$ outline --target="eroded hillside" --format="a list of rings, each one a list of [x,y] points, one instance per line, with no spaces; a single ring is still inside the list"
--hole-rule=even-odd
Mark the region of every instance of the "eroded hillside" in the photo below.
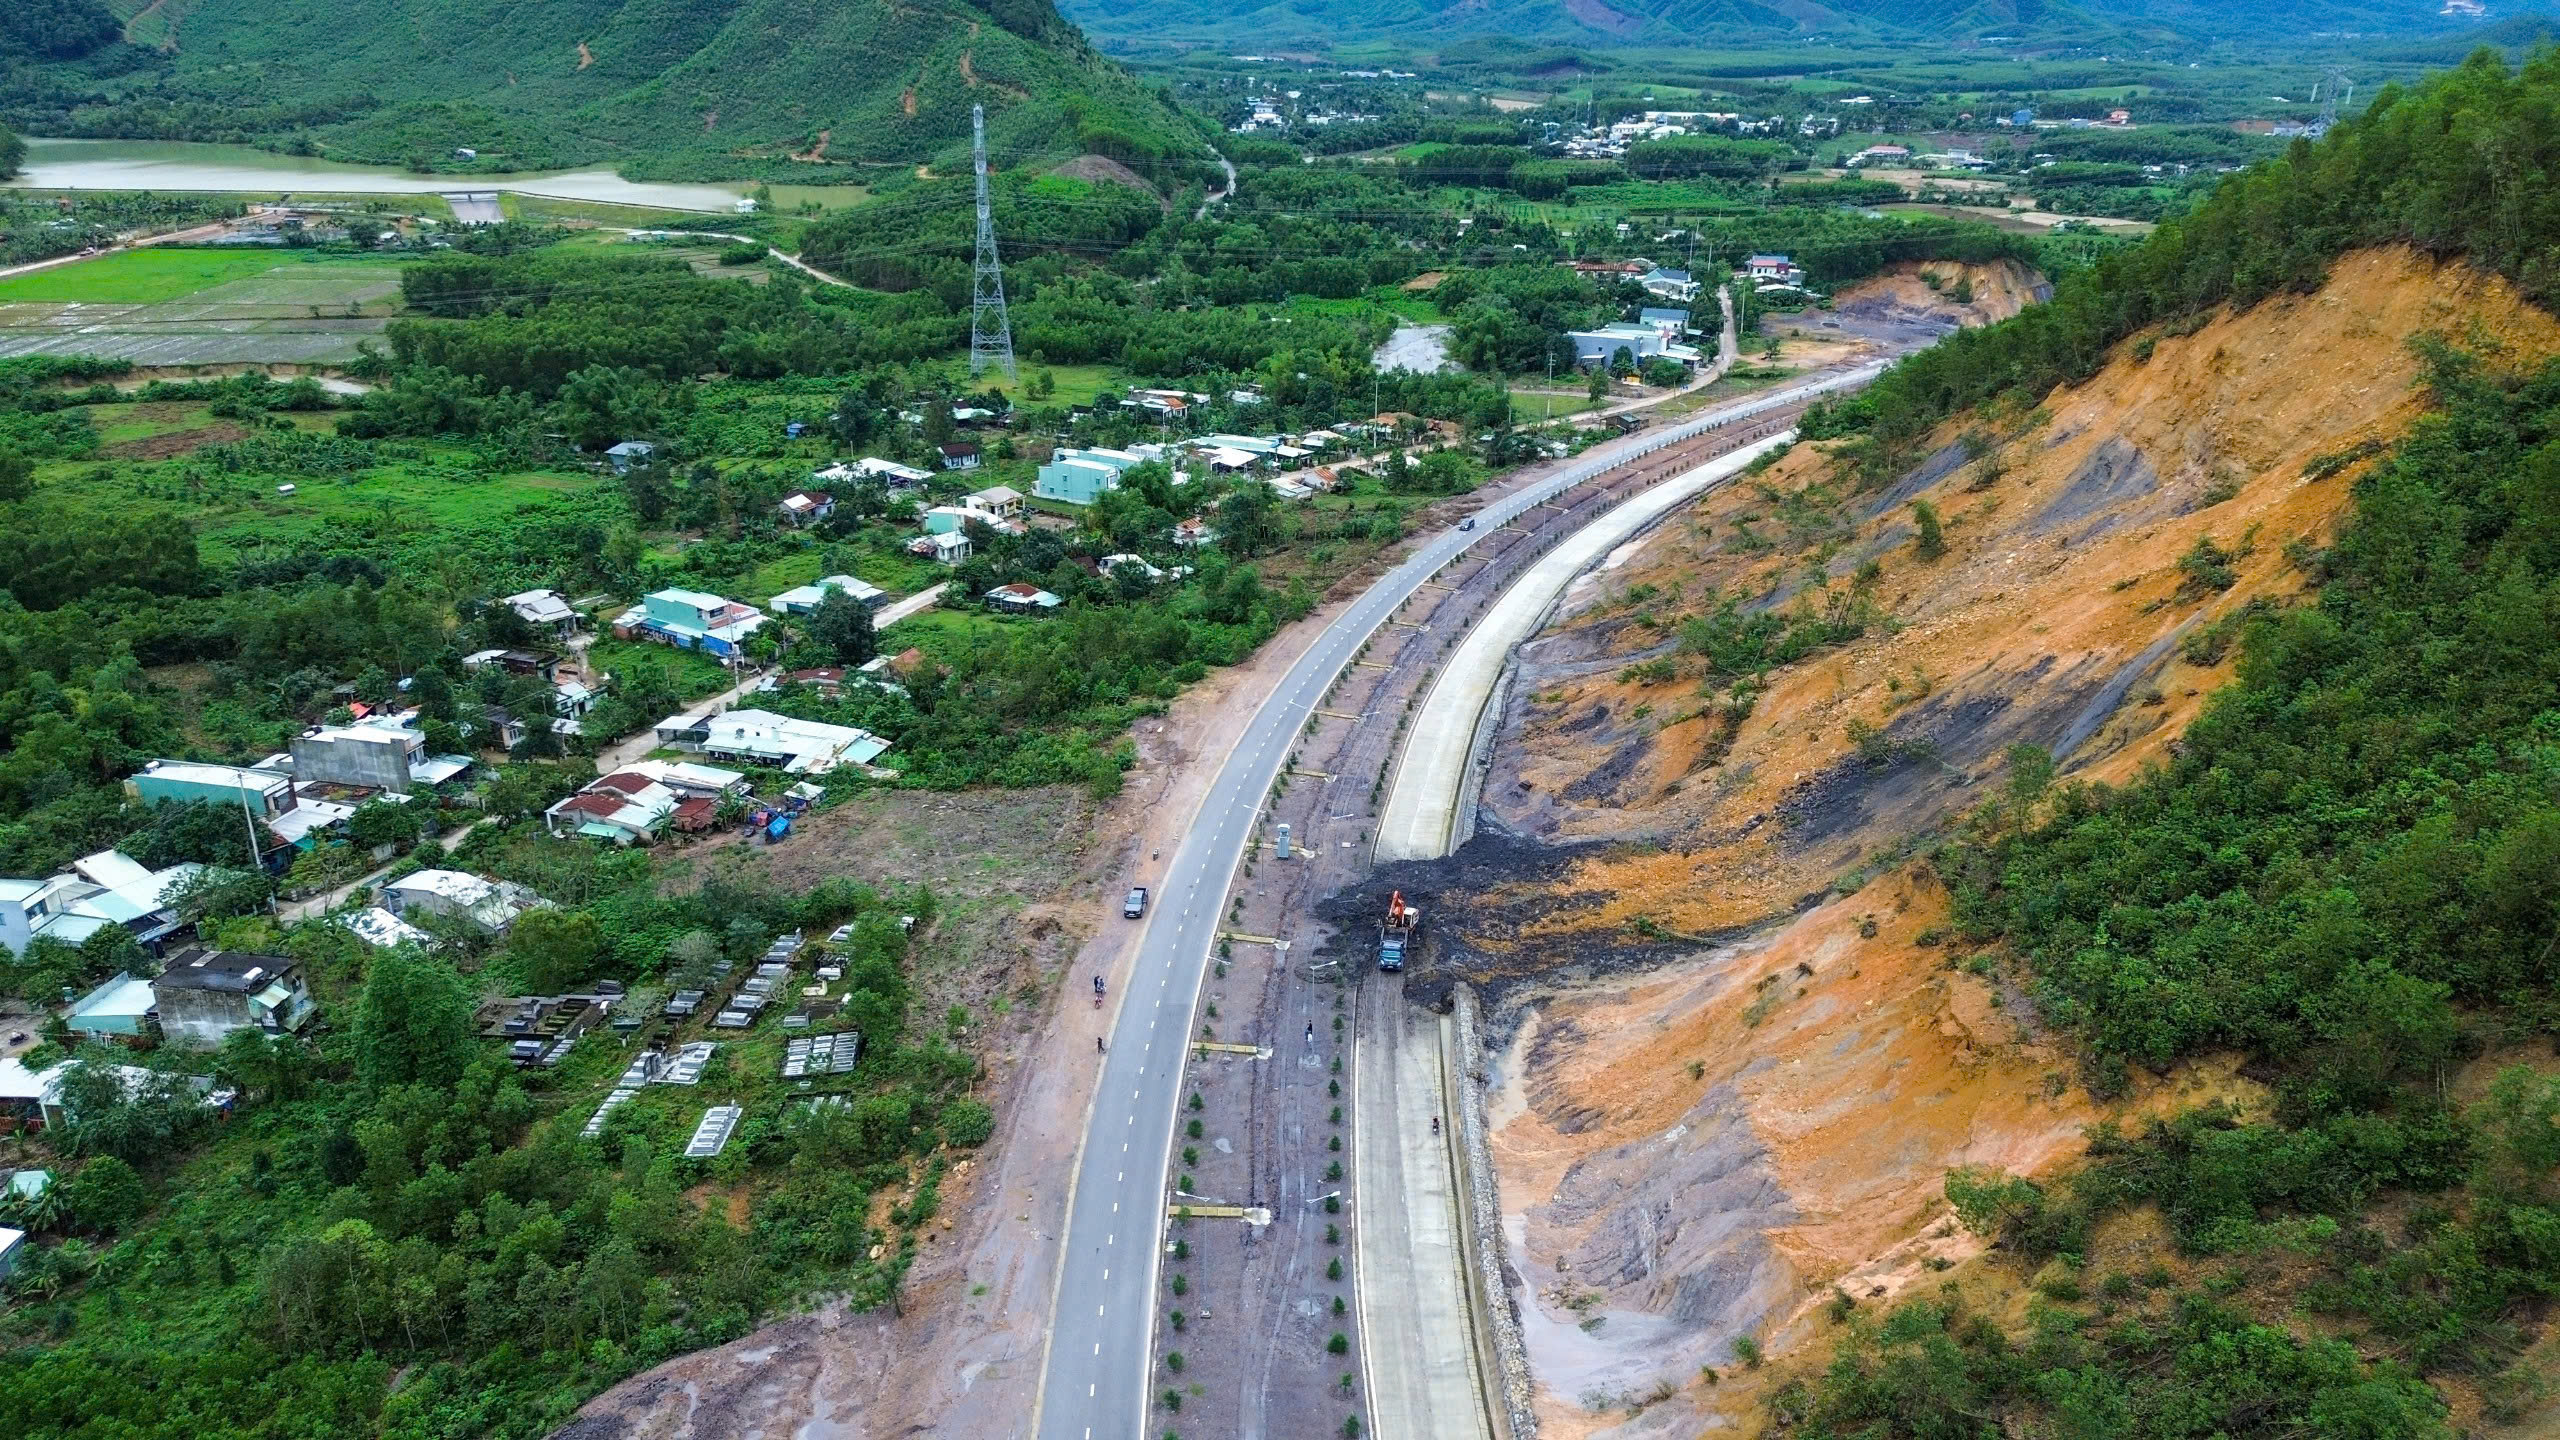
[[[2260,598],[2283,600],[2302,586],[2286,546],[2324,538],[2349,503],[2357,462],[2402,433],[2420,411],[2412,336],[2431,331],[2529,356],[2560,346],[2560,329],[2493,278],[2392,251],[2349,257],[2322,291],[2132,345],[2089,385],[2054,393],[2036,411],[1949,424],[1925,461],[1879,489],[1861,489],[1814,443],[1708,497],[1578,585],[1548,633],[1524,648],[1482,810],[1487,826],[1542,840],[1628,842],[1577,864],[1570,886],[1609,898],[1556,923],[1570,929],[1625,929],[1642,918],[1678,933],[1713,933],[1766,919],[1977,801],[2010,745],[2030,742],[2062,756],[2069,774],[2120,780],[2177,734],[2227,667],[2232,650],[2215,625]],[[1945,554],[1920,557],[1915,501],[1941,516]]]
[[[1825,1330],[1824,1309],[1964,1278],[1978,1243],[1951,1222],[1940,1185],[1960,1165],[2037,1175],[2080,1155],[2090,1123],[2228,1098],[2246,1107],[2263,1098],[2228,1059],[2191,1063],[2105,1104],[2090,1097],[2022,994],[1976,972],[1946,927],[1947,895],[1914,846],[2001,791],[2015,745],[2053,754],[2066,777],[2122,781],[2173,744],[2233,664],[2238,616],[2301,591],[2300,561],[2333,533],[2364,462],[2407,431],[2421,410],[2412,338],[2431,331],[2512,364],[2560,353],[2560,326],[2481,273],[2393,250],[2346,257],[2321,291],[2128,343],[2094,379],[2023,413],[1968,416],[1943,428],[1917,467],[1863,486],[1828,446],[1806,444],[1615,555],[1521,655],[1482,801],[1483,840],[1449,870],[1436,966],[1489,985],[1510,1044],[1494,1066],[1494,1151],[1527,1341],[1548,1436],[1690,1434],[1702,1423],[1756,1424],[1761,1375],[1731,1371],[1744,1336],[1779,1358]],[[1943,553],[1923,554],[1921,503],[1936,514]]]

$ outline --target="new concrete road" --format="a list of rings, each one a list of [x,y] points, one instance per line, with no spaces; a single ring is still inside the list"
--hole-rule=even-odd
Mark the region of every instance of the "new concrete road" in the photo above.
[[[1496,1389],[1478,1363],[1477,1326],[1468,1308],[1466,1257],[1460,1234],[1460,1195],[1450,1136],[1434,1121],[1456,1124],[1453,1077],[1446,1072],[1448,1019],[1404,1002],[1402,975],[1377,975],[1358,986],[1359,1022],[1353,1027],[1355,1136],[1359,1329],[1371,1433],[1380,1440],[1493,1440],[1497,1433],[1487,1402]]]
[[[1048,1440],[1137,1440],[1144,1433],[1154,1306],[1184,1046],[1228,895],[1260,808],[1311,710],[1370,635],[1441,568],[1487,534],[1557,495],[1630,460],[1760,413],[1872,380],[1880,364],[1776,392],[1698,418],[1597,448],[1546,480],[1483,508],[1471,530],[1447,530],[1426,540],[1339,616],[1286,674],[1227,755],[1158,890],[1128,977],[1109,1001],[1116,1009],[1074,1177],[1036,1416],[1037,1433]],[[1069,990],[1090,986],[1091,976],[1076,976]]]
[[[1416,713],[1379,822],[1374,853],[1379,861],[1429,859],[1449,854],[1461,837],[1456,833],[1479,724],[1512,651],[1540,629],[1573,579],[1674,508],[1741,472],[1757,457],[1792,442],[1795,432],[1788,430],[1711,461],[1633,496],[1559,543],[1519,577],[1478,620],[1437,676]]]

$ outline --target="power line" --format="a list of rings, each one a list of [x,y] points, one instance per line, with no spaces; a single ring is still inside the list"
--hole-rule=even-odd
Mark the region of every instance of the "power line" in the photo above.
[[[1000,368],[1008,380],[1018,379],[992,216],[985,143],[983,106],[973,106],[974,155],[973,160],[977,230],[973,287],[970,371],[974,378],[992,365]]]

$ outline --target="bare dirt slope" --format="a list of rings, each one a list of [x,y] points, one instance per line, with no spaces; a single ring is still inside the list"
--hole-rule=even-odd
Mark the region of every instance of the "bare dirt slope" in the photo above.
[[[2051,285],[2030,268],[2012,259],[1980,264],[1941,261],[1897,263],[1834,294],[1834,310],[1863,316],[1953,312],[1965,325],[1995,323],[2051,296]]]
[[[1555,926],[1622,929],[1641,916],[1678,933],[1708,933],[1765,920],[1912,834],[1976,803],[2012,743],[2053,748],[2078,775],[2121,780],[2183,729],[2227,667],[2189,664],[2176,641],[2260,597],[2284,598],[2301,588],[2286,545],[2324,540],[2350,501],[2354,464],[2318,479],[2316,461],[2396,438],[2420,412],[2408,336],[2440,329],[2534,353],[2560,349],[2560,329],[2496,282],[2396,252],[2350,257],[2320,294],[2281,301],[2125,352],[2089,384],[2054,393],[2034,412],[1949,424],[1927,459],[1880,490],[1862,490],[1815,444],[1709,497],[1568,594],[1564,616],[1523,652],[1484,808],[1489,826],[1536,840],[1630,842],[1579,862],[1571,887],[1609,897]],[[1728,716],[1732,682],[1680,646],[1681,627],[1730,599],[1742,617],[1869,608],[1863,636],[1773,670],[1738,726]],[[2178,562],[2206,537],[2233,556],[2229,589],[2200,589]],[[1943,515],[1947,553],[1930,562],[1915,553],[1915,500]],[[1968,430],[1992,443],[1985,467],[1959,441]],[[1854,737],[1871,729],[1883,738],[1862,755]]]
[[[1864,489],[1812,444],[1620,552],[1522,655],[1485,787],[1481,838],[1438,872],[1405,879],[1443,919],[1430,966],[1489,986],[1508,1047],[1490,1063],[1502,1205],[1547,1436],[1687,1434],[1753,1419],[1759,1375],[1731,1371],[1738,1335],[1782,1356],[1818,1332],[1835,1285],[1856,1299],[1896,1294],[1972,1254],[1939,1195],[1946,1170],[1971,1163],[2034,1174],[2080,1154],[2085,1124],[2130,1110],[2255,1094],[2226,1064],[2200,1063],[2104,1109],[2074,1083],[2068,1056],[2041,1036],[2025,996],[1997,990],[1947,948],[1944,893],[1912,845],[1994,793],[2015,743],[2052,750],[2071,776],[2122,781],[2172,743],[2233,663],[2215,628],[2253,600],[2286,601],[2302,586],[2287,545],[2324,542],[2347,507],[2361,460],[2417,419],[2411,335],[2430,330],[2522,360],[2560,352],[2560,326],[2477,273],[2390,251],[2348,257],[2324,290],[2125,347],[2097,377],[2032,409],[1949,424],[1918,467]],[[1774,668],[1746,706],[1677,636],[1732,596],[1737,615],[1867,612],[1863,634]],[[1915,500],[1944,516],[1945,554],[1915,554]],[[2211,536],[2228,576],[2182,560]]]

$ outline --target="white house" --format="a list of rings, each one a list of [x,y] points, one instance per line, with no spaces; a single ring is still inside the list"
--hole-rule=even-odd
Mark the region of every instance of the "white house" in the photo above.
[[[1784,254],[1754,254],[1745,261],[1745,271],[1749,278],[1758,284],[1802,285],[1807,273],[1800,267],[1793,264],[1789,256]]]
[[[808,614],[816,610],[830,590],[840,591],[850,596],[867,609],[877,610],[886,599],[886,591],[850,575],[833,575],[780,593],[768,600],[767,608],[779,615]]]
[[[972,557],[974,544],[964,531],[954,530],[945,532],[921,535],[910,541],[906,547],[911,554],[933,559],[946,566],[956,567]]]
[[[711,757],[777,767],[791,774],[821,774],[842,764],[869,764],[888,749],[888,741],[862,729],[799,719],[756,709],[738,709],[711,716],[706,720],[699,749]]]
[[[1012,520],[1019,517],[1024,507],[1024,497],[1010,487],[999,485],[971,493],[963,497],[963,505],[968,508],[978,510],[1002,520]]]
[[[501,934],[527,909],[548,907],[548,902],[522,886],[446,869],[422,870],[382,885],[378,897],[381,906],[403,916],[421,912],[468,920],[486,933]]]
[[[786,522],[796,527],[822,522],[831,516],[835,508],[835,500],[831,492],[798,490],[782,498],[778,503],[778,510]]]
[[[506,597],[499,602],[510,608],[530,625],[548,628],[563,638],[573,633],[580,627],[581,618],[564,597],[551,589],[534,589]]]

